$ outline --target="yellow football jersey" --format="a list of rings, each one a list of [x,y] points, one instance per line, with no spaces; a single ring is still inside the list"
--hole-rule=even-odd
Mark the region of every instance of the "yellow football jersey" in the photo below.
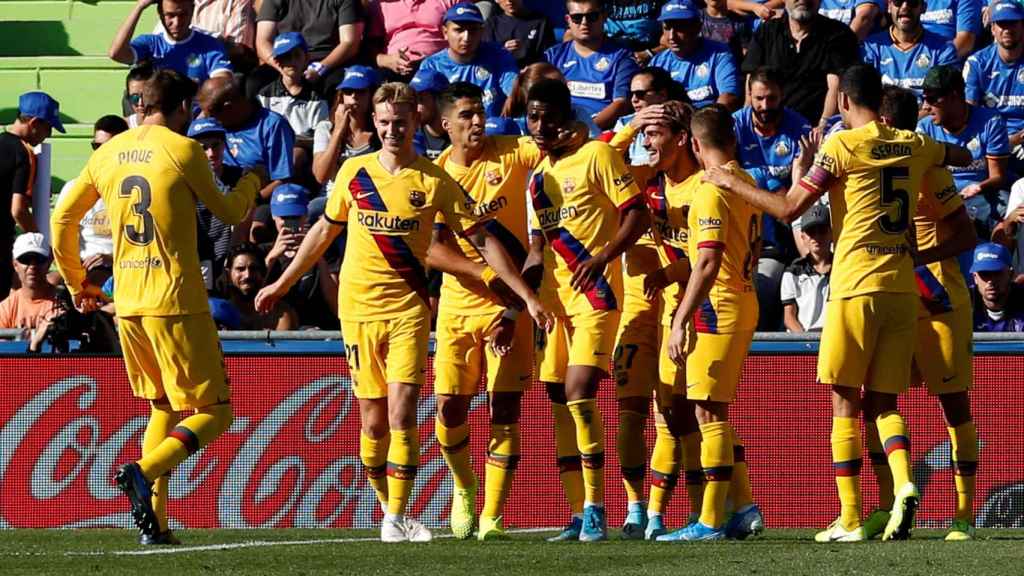
[[[451,147],[442,152],[436,162],[463,187],[476,203],[477,214],[489,218],[485,226],[502,244],[517,266],[522,266],[528,251],[526,192],[529,175],[543,155],[529,137],[495,136],[486,138],[482,156],[469,167],[460,165],[450,160]],[[462,315],[488,315],[504,308],[481,283],[468,283],[451,274],[445,274],[442,283],[439,309]],[[478,263],[484,263],[483,257],[466,239],[457,236],[458,246],[467,257]],[[439,221],[444,223],[443,216],[439,215]]]
[[[933,167],[926,172],[919,198],[918,211],[914,218],[915,231],[918,250],[929,249],[955,234],[963,232],[950,229],[942,220],[964,205],[950,171],[943,167]],[[939,314],[970,306],[970,297],[966,282],[956,257],[943,260],[915,269],[918,289],[923,307],[928,315]]]
[[[723,191],[712,184],[700,182],[704,171],[700,171],[684,181],[683,186],[691,190],[691,204],[688,215],[688,250],[691,263],[697,262],[700,248],[710,247],[723,249],[722,262],[716,279],[707,299],[696,311],[693,321],[696,332],[706,333],[729,333],[755,330],[759,313],[757,297],[753,282],[760,252],[762,212],[736,196]],[[725,166],[753,186],[755,181],[733,161]]]
[[[339,170],[325,209],[325,215],[331,222],[347,224],[346,256],[343,261],[339,281],[339,314],[343,319],[360,321],[381,320],[423,313],[428,304],[425,258],[431,241],[433,223],[438,212],[442,213],[447,224],[458,234],[468,233],[478,220],[476,204],[444,170],[421,156],[394,176],[381,166],[379,152],[348,159]]]
[[[830,284],[831,297],[840,298],[879,292],[916,293],[911,253],[907,235],[910,221],[916,213],[918,197],[927,168],[943,164],[945,157],[945,146],[923,135],[871,122],[861,127],[837,132],[825,141],[809,173],[800,184],[815,192],[829,191],[832,227],[836,241],[834,263]]]
[[[590,141],[575,151],[553,162],[550,156],[544,158],[535,170],[530,183],[531,202],[533,207],[532,229],[542,233],[546,241],[544,283],[552,285],[560,303],[551,303],[552,309],[562,307],[569,316],[589,310],[620,310],[622,295],[622,271],[617,262],[609,263],[595,287],[585,293],[577,293],[571,286],[571,277],[578,264],[598,254],[615,236],[619,226],[620,212],[642,202],[642,195],[620,154],[604,142]],[[553,292],[541,289],[541,298]]]
[[[688,215],[694,190],[693,181],[689,178],[680,182],[672,182],[664,174],[660,174],[649,183],[644,193],[652,216],[652,227],[657,241],[659,261],[662,268],[674,268],[683,266],[687,275],[689,271],[688,238]],[[662,290],[662,324],[668,326],[671,322],[683,294],[682,286],[677,282],[672,282]],[[669,273],[670,279],[678,275]]]
[[[204,152],[198,143],[163,126],[145,125],[120,134],[94,152],[72,188],[60,199],[51,218],[56,263],[70,290],[78,292],[85,278],[78,247],[78,223],[99,197],[105,204],[113,232],[114,266],[114,296],[119,316],[162,316],[196,314],[209,311],[207,294],[200,269],[197,244],[196,200],[200,201],[225,223],[238,223],[248,213],[260,188],[259,178],[252,174],[243,178],[232,192],[226,195],[218,188]]]

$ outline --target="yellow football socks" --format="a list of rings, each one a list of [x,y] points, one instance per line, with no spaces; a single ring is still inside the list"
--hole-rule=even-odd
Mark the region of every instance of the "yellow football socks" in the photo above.
[[[831,444],[834,473],[841,506],[840,521],[845,530],[853,530],[861,525],[861,497],[860,474],[862,465],[861,438],[858,418],[833,417],[831,436]]]
[[[477,481],[472,467],[469,447],[470,441],[468,423],[453,427],[446,427],[439,417],[435,421],[435,433],[445,460],[452,475],[455,487],[465,489],[474,487]]]
[[[558,403],[552,403],[551,408],[554,421],[554,429],[556,444],[556,456],[560,480],[572,514],[581,514],[583,509],[584,493],[584,485],[581,468],[581,460],[576,438],[576,430],[574,421],[567,405]]]
[[[144,433],[142,449],[143,455],[149,454],[157,448],[170,433],[178,421],[178,414],[172,410],[169,404],[155,402],[151,403],[151,414]],[[161,531],[166,531],[168,527],[167,509],[169,476],[169,472],[156,479],[152,487],[153,496],[151,502],[155,513],[158,519]]]
[[[707,482],[704,492],[700,520],[705,525],[711,528],[721,528],[726,520],[726,501],[729,493],[733,469],[733,439],[731,427],[728,422],[713,422],[700,425],[701,443],[701,462]]]
[[[571,400],[567,404],[576,428],[577,446],[580,454],[585,491],[585,502],[589,504],[602,505],[604,501],[604,428],[600,412],[597,406],[596,399]]]
[[[365,432],[361,432],[360,443],[360,457],[367,477],[367,481],[374,490],[379,502],[385,507],[388,502],[387,465],[387,455],[390,443],[390,434],[378,439],[368,436]]]
[[[732,430],[734,459],[732,480],[730,485],[729,496],[735,510],[741,510],[746,506],[753,503],[753,499],[751,486],[747,464],[745,460],[745,449],[739,437],[734,429]]]
[[[705,484],[704,472],[701,466],[701,434],[699,430],[683,435],[681,439],[682,460],[684,473],[684,479],[691,513],[701,513]]]
[[[646,454],[646,449],[644,431],[647,418],[647,414],[626,410],[619,410],[619,427],[617,433],[617,446],[622,478],[628,503],[637,503],[644,501],[644,489]]]
[[[488,456],[485,468],[485,497],[481,517],[493,519],[502,516],[502,512],[520,457],[520,429],[519,424],[491,424],[491,435],[488,450]]]
[[[138,462],[144,476],[151,481],[166,474],[180,463],[223,433],[232,423],[232,413],[230,403],[221,403],[207,406],[197,410],[193,415],[187,417],[174,427],[163,441],[151,451],[143,456]]]
[[[955,519],[965,521],[973,524],[973,510],[978,450],[977,431],[973,421],[969,421],[956,427],[947,427],[951,441],[955,483],[957,496]]]
[[[878,429],[875,422],[865,420],[865,432],[871,462],[879,492],[879,509],[890,510],[894,503],[894,490],[892,474],[878,433]]]
[[[910,455],[910,442],[905,423],[899,412],[892,411],[881,415],[876,420],[880,439],[892,473],[894,485],[897,490],[906,483],[910,481],[912,473]]]
[[[651,457],[651,484],[648,510],[648,514],[663,514],[667,506],[678,480],[682,446],[679,438],[672,435],[667,424],[656,421],[656,438]]]
[[[391,440],[387,456],[388,515],[404,516],[414,485],[419,459],[419,441],[417,427],[406,429],[391,429]]]

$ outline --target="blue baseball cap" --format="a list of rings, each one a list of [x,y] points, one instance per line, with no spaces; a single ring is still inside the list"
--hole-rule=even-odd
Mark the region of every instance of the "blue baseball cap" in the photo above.
[[[479,8],[474,4],[470,2],[461,2],[451,7],[445,14],[443,20],[444,23],[450,22],[471,23],[483,24],[484,20],[483,16]]]
[[[241,315],[235,306],[230,302],[224,299],[212,297],[208,299],[211,314],[216,324],[230,330],[237,330],[241,324]]]
[[[701,17],[700,11],[688,0],[672,0],[664,5],[661,9],[658,21],[663,22],[667,21],[696,19]]]
[[[970,273],[985,272],[995,272],[1011,268],[1011,256],[1007,248],[1000,244],[988,242],[980,244],[975,248],[972,264],[970,268]]]
[[[338,90],[346,89],[355,90],[369,90],[377,86],[380,82],[378,74],[375,69],[361,65],[353,65],[346,69],[342,80],[337,86]]]
[[[504,117],[490,117],[486,119],[485,128],[486,135],[513,135],[518,136],[522,135],[519,125],[513,119]]]
[[[990,10],[990,21],[994,22],[1017,21],[1024,20],[1024,7],[1018,2],[1014,0],[999,0],[992,4]]]
[[[273,57],[277,58],[295,49],[300,48],[304,51],[308,50],[307,44],[303,36],[297,32],[286,32],[276,36],[273,43],[272,53]]]
[[[275,217],[288,217],[303,216],[307,214],[307,206],[309,201],[308,192],[303,186],[293,183],[284,183],[275,188],[272,194],[270,205],[271,215]]]
[[[224,139],[226,131],[219,121],[212,117],[196,118],[190,125],[186,136],[192,138],[197,138],[208,135],[218,135]]]
[[[439,93],[447,88],[449,84],[449,80],[439,71],[420,68],[411,80],[410,85],[415,92],[428,92]]]
[[[35,91],[22,94],[19,99],[18,111],[20,115],[38,118],[45,121],[53,128],[61,133],[66,133],[59,117],[59,103],[46,93],[39,91]]]

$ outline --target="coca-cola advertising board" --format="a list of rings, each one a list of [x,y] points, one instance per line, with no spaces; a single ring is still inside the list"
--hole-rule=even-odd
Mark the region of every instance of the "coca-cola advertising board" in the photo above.
[[[236,420],[227,433],[174,471],[170,485],[172,527],[373,527],[380,521],[380,508],[364,477],[358,454],[360,421],[345,359],[334,355],[251,355],[227,357]],[[120,358],[110,357],[0,357],[0,369],[11,383],[0,399],[0,528],[130,526],[126,502],[111,480],[118,464],[138,458],[149,405],[131,397]],[[828,388],[814,383],[814,355],[759,355],[748,358],[738,400],[730,416],[744,440],[755,494],[770,527],[824,527],[838,513],[829,450],[830,409]],[[1024,356],[979,356],[975,365],[974,413],[981,441],[976,514],[979,526],[1024,526],[1024,467],[1020,455],[1024,391],[1005,375],[1024,373]],[[506,512],[506,526],[547,527],[563,524],[567,515],[555,464],[551,416],[543,386],[535,386],[525,395],[522,413],[523,454]],[[919,525],[940,525],[951,516],[954,501],[948,442],[937,401],[916,388],[901,401],[910,425],[916,479],[924,494]],[[421,392],[419,418],[422,452],[411,512],[433,527],[446,524],[452,485],[433,433],[434,403],[429,385]],[[608,502],[611,525],[621,523],[626,503],[616,462],[614,383],[602,382],[600,401],[606,424]],[[488,432],[485,398],[480,394],[473,403],[471,450],[481,479]],[[680,524],[688,511],[682,483],[670,509],[670,524]],[[876,502],[872,472],[866,463],[863,479],[866,507]]]

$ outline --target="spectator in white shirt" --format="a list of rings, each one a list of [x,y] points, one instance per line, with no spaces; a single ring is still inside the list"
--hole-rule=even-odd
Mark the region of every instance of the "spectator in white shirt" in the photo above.
[[[784,314],[783,318],[785,327],[789,332],[821,331],[825,318],[825,307],[829,294],[829,281],[833,258],[832,247],[832,233],[828,208],[818,203],[802,216],[802,227],[798,233],[808,250],[805,256],[794,261],[783,274],[780,293]]]

